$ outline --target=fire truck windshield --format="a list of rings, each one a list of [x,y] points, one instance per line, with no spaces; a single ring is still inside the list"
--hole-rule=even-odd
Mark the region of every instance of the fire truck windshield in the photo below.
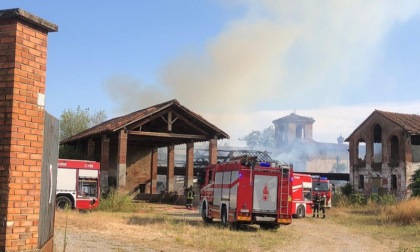
[[[318,181],[314,181],[313,184],[313,190],[314,192],[321,191],[328,191],[329,189],[329,182]]]

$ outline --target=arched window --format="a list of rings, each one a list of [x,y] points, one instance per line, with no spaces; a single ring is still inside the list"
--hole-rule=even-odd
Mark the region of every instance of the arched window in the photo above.
[[[391,163],[395,163],[399,162],[399,141],[398,137],[394,135],[390,140],[391,150],[390,157],[390,161]]]
[[[304,137],[304,130],[303,126],[299,125],[298,127],[297,125],[296,132],[296,139],[303,139]]]
[[[373,159],[375,163],[381,163],[382,161],[382,130],[380,126],[379,124],[375,125],[373,133],[373,156],[374,159]]]
[[[361,139],[358,140],[356,147],[357,152],[356,157],[357,155],[356,167],[359,168],[365,168],[366,166],[366,145],[365,140],[361,138]]]

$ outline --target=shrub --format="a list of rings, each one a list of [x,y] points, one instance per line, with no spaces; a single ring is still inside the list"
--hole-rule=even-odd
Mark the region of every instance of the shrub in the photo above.
[[[353,192],[353,188],[352,184],[348,183],[345,186],[341,187],[341,190],[342,194],[348,197],[350,197],[350,196]]]
[[[98,210],[114,212],[132,212],[135,210],[135,206],[131,198],[128,194],[124,193],[112,188],[100,201],[99,205]]]
[[[354,193],[356,194],[351,194],[350,197],[350,203],[353,204],[362,205],[366,205],[367,203],[367,201],[365,195],[360,193]]]

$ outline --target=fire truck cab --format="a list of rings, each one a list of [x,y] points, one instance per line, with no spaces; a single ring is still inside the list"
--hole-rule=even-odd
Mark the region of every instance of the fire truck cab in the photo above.
[[[332,186],[330,182],[326,177],[322,177],[317,175],[313,175],[312,178],[312,183],[313,195],[315,195],[317,193],[322,196],[326,196],[326,206],[327,208],[331,208],[332,206]]]
[[[99,199],[100,187],[99,183],[100,163],[92,161],[80,160],[58,159],[57,180],[56,203],[57,209],[64,209],[66,205],[70,208],[75,208],[81,210],[90,210],[97,207],[99,203]]]
[[[292,182],[293,170],[291,165],[281,165],[275,162],[257,162],[256,157],[242,156],[244,157],[238,157],[228,162],[207,166],[203,177],[198,180],[202,182],[200,197],[200,214],[205,222],[211,222],[215,219],[220,219],[224,226],[230,225],[232,227],[237,228],[243,224],[257,224],[264,229],[276,229],[281,225],[286,225],[291,224],[292,220],[291,206],[292,200]]]

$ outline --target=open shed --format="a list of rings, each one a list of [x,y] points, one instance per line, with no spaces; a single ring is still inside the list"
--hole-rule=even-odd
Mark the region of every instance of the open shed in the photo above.
[[[194,142],[209,142],[209,161],[211,165],[217,162],[217,140],[229,138],[228,134],[206,120],[201,116],[181,105],[177,100],[173,99],[129,114],[106,121],[60,142],[60,145],[71,145],[77,147],[83,154],[87,160],[92,160],[101,162],[101,189],[105,190],[110,186],[116,186],[121,189],[133,192],[141,187],[143,192],[152,194],[156,193],[158,162],[158,148],[167,147],[166,191],[170,192],[174,190],[174,151],[175,145],[186,144],[185,178],[184,182],[186,187],[193,184]]]

